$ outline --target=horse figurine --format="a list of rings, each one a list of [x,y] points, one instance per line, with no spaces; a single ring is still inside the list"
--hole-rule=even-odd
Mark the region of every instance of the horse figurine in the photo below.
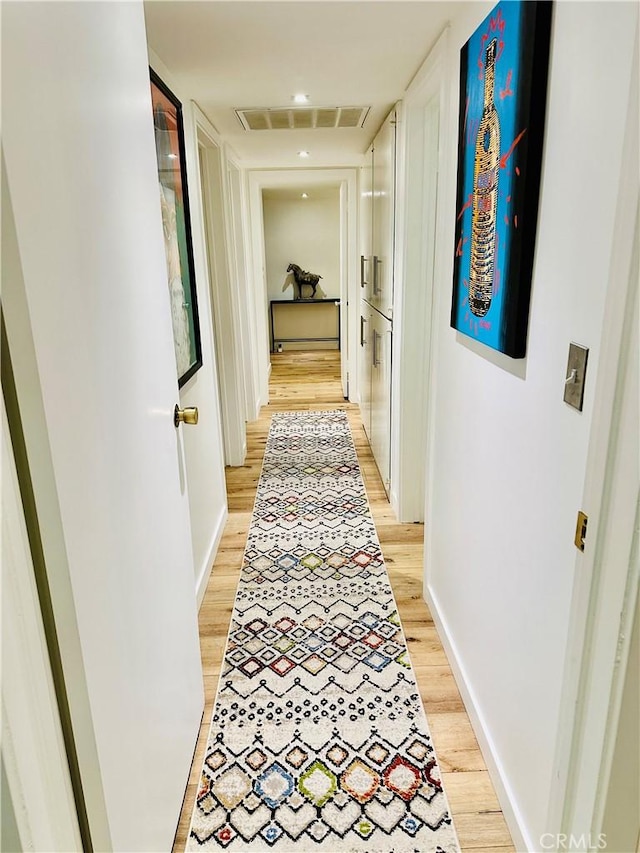
[[[312,294],[311,298],[315,297],[317,285],[322,276],[305,271],[304,271],[297,265],[293,263],[290,263],[287,269],[288,273],[293,272],[294,278],[298,288],[299,294],[298,298],[302,300],[303,286],[307,285],[312,287]]]

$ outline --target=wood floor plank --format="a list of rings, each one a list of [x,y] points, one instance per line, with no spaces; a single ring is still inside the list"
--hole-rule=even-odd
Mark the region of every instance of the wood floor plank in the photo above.
[[[184,852],[210,725],[217,684],[272,413],[276,411],[339,409],[347,413],[370,504],[423,702],[463,853],[516,853],[470,722],[428,608],[422,596],[424,527],[420,524],[399,524],[391,509],[367,441],[357,406],[344,400],[340,380],[340,353],[333,351],[273,353],[269,405],[263,408],[257,421],[247,424],[247,455],[244,466],[225,469],[229,514],[199,614],[200,639],[205,689],[205,709],[172,853]]]
[[[442,773],[442,779],[451,808],[458,814],[469,814],[491,812],[500,812],[500,806],[487,770],[452,773]]]
[[[459,773],[485,770],[486,766],[466,711],[462,710],[453,713],[433,712],[429,714],[429,725],[442,772],[455,772]]]
[[[500,849],[501,847],[513,848],[513,843],[507,825],[501,812],[479,813],[468,813],[464,812],[453,816],[461,848],[463,851],[489,847]]]
[[[511,845],[506,846],[494,847],[482,847],[466,848],[469,849],[473,849],[474,853],[517,853],[515,847]]]

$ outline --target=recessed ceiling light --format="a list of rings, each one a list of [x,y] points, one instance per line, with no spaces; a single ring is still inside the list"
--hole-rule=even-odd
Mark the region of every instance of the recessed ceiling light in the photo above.
[[[295,94],[292,98],[295,103],[300,104],[304,104],[309,102],[309,96],[305,94]]]
[[[307,193],[305,192],[303,192],[301,196],[303,199],[307,199],[309,197]]]
[[[171,153],[167,155],[169,159],[178,159],[178,155],[174,154],[175,153]]]
[[[298,152],[298,156],[302,158],[308,158],[310,155],[309,151],[304,150]]]

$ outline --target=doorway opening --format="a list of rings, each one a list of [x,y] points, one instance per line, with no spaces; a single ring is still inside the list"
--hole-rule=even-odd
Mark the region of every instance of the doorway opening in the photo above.
[[[269,343],[272,357],[285,351],[310,351],[342,350],[340,323],[342,282],[341,267],[341,210],[339,185],[328,185],[305,190],[304,184],[299,187],[283,188],[265,188],[262,193],[265,257],[265,272],[269,310]]]
[[[271,329],[271,303],[302,303],[294,315],[304,319],[287,321],[297,326],[303,322],[302,332],[282,334],[282,338],[300,338],[304,340],[275,340],[275,353],[280,342],[283,350],[306,348],[308,352],[329,346],[340,351],[340,370],[343,398],[357,400],[355,356],[356,313],[349,308],[356,303],[357,271],[356,218],[356,169],[251,172],[249,176],[249,196],[252,244],[253,278],[258,290],[256,320],[258,348],[260,403],[265,404],[269,398],[269,380],[274,339]],[[313,301],[294,300],[299,292],[287,267],[294,262],[304,271],[321,275]],[[310,288],[305,288],[304,297],[309,297]],[[319,316],[326,306],[326,317]],[[318,338],[329,338],[334,340],[322,341]]]

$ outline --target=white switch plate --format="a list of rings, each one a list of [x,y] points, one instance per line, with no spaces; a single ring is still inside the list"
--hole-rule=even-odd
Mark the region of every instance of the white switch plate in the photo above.
[[[564,401],[579,411],[582,411],[583,405],[585,377],[589,349],[578,344],[570,343],[569,352],[565,381],[564,396]]]

